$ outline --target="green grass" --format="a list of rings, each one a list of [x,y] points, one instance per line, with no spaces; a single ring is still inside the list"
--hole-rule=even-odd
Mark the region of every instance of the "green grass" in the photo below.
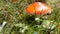
[[[1,34],[49,34],[50,33],[50,34],[60,34],[60,4],[59,3],[60,3],[60,0],[56,0],[56,2],[54,2],[55,0],[52,1],[50,0],[51,1],[47,0],[47,4],[51,6],[53,11],[52,11],[52,14],[49,15],[45,15],[41,17],[39,17],[40,20],[39,20],[41,22],[35,21],[35,18],[38,17],[36,15],[28,15],[28,14],[26,14],[25,9],[27,7],[27,5],[29,5],[31,3],[35,2],[35,0],[32,1],[32,0],[30,1],[30,0],[17,0],[17,2],[16,3],[12,3],[11,1],[0,0],[0,27],[5,20],[7,22],[6,25],[3,27],[2,31],[0,32]],[[45,17],[47,17],[47,19],[44,18],[41,18],[45,16]],[[51,29],[53,25],[54,27],[53,29]],[[45,26],[44,28],[43,26]],[[22,30],[24,30],[24,32]],[[51,27],[49,28],[49,27]],[[52,21],[52,22],[51,21]],[[48,25],[47,25],[48,24]],[[46,25],[47,25],[47,26]],[[25,29],[25,30],[24,29]]]

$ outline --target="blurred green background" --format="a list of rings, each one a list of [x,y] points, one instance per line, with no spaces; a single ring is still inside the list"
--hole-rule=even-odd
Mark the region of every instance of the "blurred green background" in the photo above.
[[[60,34],[60,0],[45,0],[47,1],[43,0],[16,0],[16,2],[12,2],[12,0],[0,0],[0,34]],[[37,2],[35,1],[43,2],[47,4],[52,7],[52,13],[49,15],[45,15],[38,17],[35,15],[30,15],[26,14],[25,9],[28,5],[34,2]],[[4,25],[4,23],[5,23],[5,24]]]

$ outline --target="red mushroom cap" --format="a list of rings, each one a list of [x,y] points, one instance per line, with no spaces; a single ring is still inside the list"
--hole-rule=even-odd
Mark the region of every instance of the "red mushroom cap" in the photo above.
[[[39,2],[35,2],[31,4],[26,8],[26,12],[30,14],[32,14],[43,15],[49,13],[51,13],[52,9],[51,11],[51,7],[46,4]]]

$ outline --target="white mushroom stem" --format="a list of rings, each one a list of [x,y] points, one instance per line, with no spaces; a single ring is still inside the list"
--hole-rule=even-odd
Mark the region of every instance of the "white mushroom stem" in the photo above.
[[[2,25],[2,27],[4,27],[6,23],[5,20]]]
[[[2,25],[0,27],[0,33],[7,22],[4,21]]]

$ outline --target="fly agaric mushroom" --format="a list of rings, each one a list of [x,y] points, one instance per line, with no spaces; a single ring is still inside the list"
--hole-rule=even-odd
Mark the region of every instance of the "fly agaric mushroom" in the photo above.
[[[53,12],[52,11],[51,7],[44,3],[39,2],[35,2],[31,4],[26,8],[26,12],[29,14],[33,14],[42,15],[49,13]]]

